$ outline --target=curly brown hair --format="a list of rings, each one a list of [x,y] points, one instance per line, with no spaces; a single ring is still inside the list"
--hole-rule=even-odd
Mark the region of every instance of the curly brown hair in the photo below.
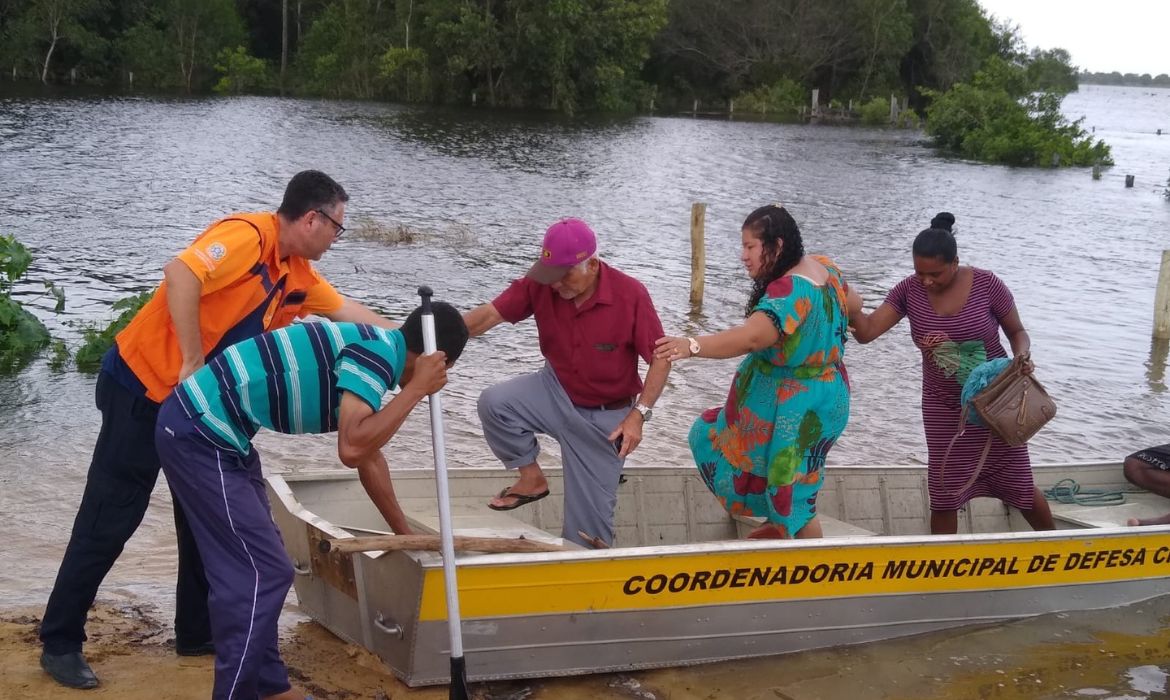
[[[762,241],[764,253],[765,267],[764,272],[753,280],[753,285],[744,316],[749,316],[765,294],[767,288],[771,283],[785,274],[800,261],[805,254],[801,233],[795,221],[786,209],[777,205],[766,205],[755,210],[745,219],[742,228],[749,231]]]

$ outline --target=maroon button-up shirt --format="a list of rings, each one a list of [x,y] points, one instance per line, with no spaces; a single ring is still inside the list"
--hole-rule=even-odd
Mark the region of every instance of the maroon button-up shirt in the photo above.
[[[528,278],[517,279],[491,303],[505,320],[513,324],[535,315],[541,350],[573,404],[585,407],[597,407],[640,394],[643,385],[638,370],[638,356],[650,363],[655,341],[664,335],[661,323],[648,292],[639,281],[601,262],[596,291],[579,309],[573,301],[561,298],[551,286],[540,284]]]

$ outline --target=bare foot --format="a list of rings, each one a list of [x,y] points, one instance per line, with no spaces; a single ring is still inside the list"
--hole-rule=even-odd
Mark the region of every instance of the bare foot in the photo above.
[[[754,530],[746,536],[749,539],[788,539],[789,535],[783,527],[770,523],[768,523]]]
[[[1170,524],[1170,513],[1169,513],[1162,516],[1144,519],[1131,518],[1126,521],[1127,526],[1144,526],[1163,525]]]

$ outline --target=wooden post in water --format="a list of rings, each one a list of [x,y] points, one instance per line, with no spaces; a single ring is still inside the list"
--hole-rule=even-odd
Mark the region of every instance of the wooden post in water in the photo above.
[[[1130,188],[1134,187],[1135,179],[1135,175],[1125,175],[1125,187]]]
[[[1092,167],[1092,180],[1101,180],[1101,167],[1100,163],[1095,163]]]
[[[1155,298],[1155,308],[1153,338],[1170,341],[1170,248],[1162,251],[1160,270]]]
[[[728,112],[729,118],[733,116],[734,112],[734,100],[729,100],[729,110]]]
[[[704,293],[705,275],[705,220],[706,204],[697,202],[692,204],[690,233],[691,241],[691,274],[690,303],[695,306],[701,305]]]
[[[696,97],[693,101],[692,114],[693,117],[697,115],[699,101]]]
[[[817,116],[819,113],[819,89],[815,88],[812,90],[811,103],[811,112],[813,116]]]

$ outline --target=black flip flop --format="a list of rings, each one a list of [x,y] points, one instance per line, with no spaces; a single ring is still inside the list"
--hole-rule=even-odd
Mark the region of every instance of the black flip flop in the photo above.
[[[515,499],[513,504],[506,506],[499,506],[489,503],[488,507],[493,510],[500,511],[508,511],[539,500],[549,495],[549,489],[537,494],[528,495],[510,492],[511,487],[506,487],[496,496],[499,498],[510,498]]]

